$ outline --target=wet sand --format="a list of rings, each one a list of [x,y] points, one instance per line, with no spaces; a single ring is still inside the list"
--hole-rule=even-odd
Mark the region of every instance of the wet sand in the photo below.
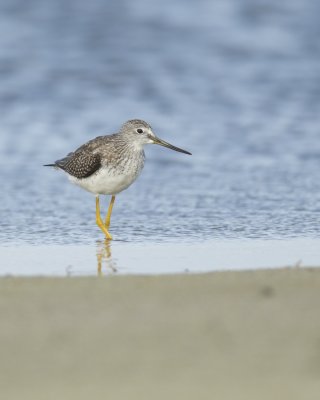
[[[293,269],[239,272],[217,272],[208,274],[161,276],[111,276],[107,278],[0,278],[0,375],[1,399],[22,399],[110,399],[271,399],[319,399],[320,388],[320,269]]]
[[[114,272],[127,275],[138,274],[148,275],[171,274],[187,272],[198,273],[232,270],[252,270],[283,267],[302,266],[317,267],[320,263],[320,239],[303,238],[270,240],[256,239],[247,240],[241,239],[213,240],[202,242],[197,241],[173,243],[128,242],[116,241],[99,241],[86,244],[68,245],[64,244],[56,245],[33,245],[29,244],[21,245],[10,244],[5,246],[0,242],[0,276],[38,276],[47,277],[86,276],[97,275],[97,271],[107,274]]]

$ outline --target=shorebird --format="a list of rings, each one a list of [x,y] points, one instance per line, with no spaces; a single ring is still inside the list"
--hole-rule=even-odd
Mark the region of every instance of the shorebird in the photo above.
[[[84,144],[75,151],[70,153],[65,157],[45,166],[55,167],[66,172],[71,182],[96,195],[96,223],[105,235],[111,241],[112,237],[109,231],[112,211],[116,195],[130,186],[139,176],[143,168],[145,160],[144,145],[149,144],[157,144],[179,152],[191,155],[190,152],[174,146],[157,137],[148,123],[142,120],[136,119],[127,121],[123,124],[119,132],[114,134],[97,137]],[[100,200],[99,195],[112,195],[105,221],[102,220],[100,210]]]

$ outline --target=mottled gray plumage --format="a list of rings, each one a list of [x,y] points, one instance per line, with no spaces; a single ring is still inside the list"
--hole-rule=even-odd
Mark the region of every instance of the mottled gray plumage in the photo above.
[[[125,154],[126,153],[130,152],[131,143],[125,138],[137,127],[141,127],[142,126],[151,130],[151,126],[143,120],[136,119],[125,122],[122,127],[119,133],[103,136],[96,137],[83,145],[73,152],[69,153],[66,157],[58,160],[53,164],[48,164],[45,166],[53,166],[61,169],[70,175],[76,178],[81,179],[89,177],[97,171],[101,166],[106,165],[110,168],[119,167],[127,158]],[[141,159],[144,159],[144,153],[142,149]],[[122,165],[122,171],[124,166]]]
[[[152,130],[151,126],[143,120],[135,119],[124,123],[119,132],[111,135],[101,136],[95,138],[86,143],[73,152],[69,153],[66,157],[58,160],[53,164],[48,164],[66,172],[72,182],[89,191],[96,194],[117,194],[132,184],[142,171],[145,159],[144,150],[144,145],[153,143],[162,145],[170,148],[174,150],[189,154],[188,152],[171,145],[156,137]]]
[[[86,178],[90,176],[100,168],[101,164],[101,158],[99,154],[92,154],[86,151],[77,151],[70,154],[64,158],[56,161],[55,166],[61,169],[66,172],[70,175],[80,179]]]

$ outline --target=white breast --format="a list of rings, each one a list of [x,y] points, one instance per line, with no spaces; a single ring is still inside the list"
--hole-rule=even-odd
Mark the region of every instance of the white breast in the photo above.
[[[126,170],[119,174],[115,174],[105,167],[102,167],[99,171],[87,178],[79,179],[69,175],[69,178],[71,182],[94,194],[114,195],[128,188],[137,178],[140,175],[142,168],[131,171]]]

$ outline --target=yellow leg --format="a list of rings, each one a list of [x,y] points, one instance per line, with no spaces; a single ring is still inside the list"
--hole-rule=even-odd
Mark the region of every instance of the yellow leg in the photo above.
[[[110,223],[112,211],[115,200],[115,196],[113,194],[109,205],[109,206],[107,214],[106,219],[105,225],[107,229],[110,227]]]
[[[104,224],[101,218],[100,211],[100,205],[99,196],[97,196],[96,199],[96,222],[97,224],[104,233],[105,234],[107,239],[111,240],[112,238],[111,234],[108,231],[108,230]]]

